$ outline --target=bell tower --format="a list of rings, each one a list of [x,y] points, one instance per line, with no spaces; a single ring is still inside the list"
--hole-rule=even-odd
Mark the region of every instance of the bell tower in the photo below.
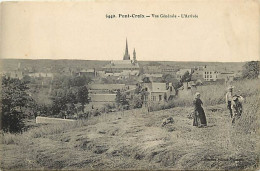
[[[134,48],[133,55],[133,60],[134,64],[137,62],[136,57],[136,52]]]
[[[125,53],[123,59],[124,60],[130,60],[130,56],[128,52],[128,47],[127,38],[126,40],[126,44]]]

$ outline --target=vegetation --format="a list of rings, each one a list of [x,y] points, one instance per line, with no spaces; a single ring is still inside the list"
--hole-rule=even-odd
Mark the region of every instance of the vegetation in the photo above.
[[[250,61],[252,62],[248,62],[243,66],[243,70],[242,74],[243,78],[249,79],[253,79],[258,78],[259,74],[260,67],[259,62],[260,61]]]
[[[16,133],[18,132],[22,132],[24,127],[24,120],[29,114],[25,112],[27,108],[31,108],[33,103],[32,99],[29,95],[27,91],[29,89],[26,82],[21,81],[17,79],[12,79],[4,77],[2,79],[2,96],[1,100],[2,108],[2,112],[1,129],[6,132]]]
[[[51,109],[52,111],[52,115],[57,115],[63,117],[71,116],[80,111],[84,114],[84,111],[85,105],[89,103],[88,94],[88,90],[86,86],[87,84],[91,82],[91,80],[89,77],[81,76],[59,76],[61,77],[56,77],[53,82],[53,86],[54,88],[51,95],[52,103]],[[76,107],[79,106],[76,104],[80,104],[80,107]]]
[[[116,95],[116,103],[119,109],[119,107],[122,107],[128,109],[127,105],[128,106],[129,105],[128,101],[126,97],[126,94],[125,93],[121,93],[121,91],[119,90],[117,90]]]
[[[1,145],[4,149],[1,153],[5,156],[1,160],[1,169],[7,170],[14,169],[80,169],[84,168],[91,169],[116,169],[121,168],[130,169],[137,168],[152,169],[156,168],[165,169],[222,169],[226,170],[233,169],[256,169],[260,154],[257,148],[257,144],[260,140],[258,133],[260,126],[258,121],[260,108],[259,79],[255,79],[259,74],[259,63],[251,62],[244,65],[243,75],[244,79],[234,82],[234,94],[242,95],[245,99],[242,117],[232,126],[225,103],[226,87],[221,84],[198,86],[196,90],[188,90],[186,94],[182,94],[177,98],[167,102],[149,104],[149,111],[141,109],[146,92],[141,87],[137,88],[132,98],[128,101],[129,95],[117,90],[116,104],[106,104],[98,110],[83,110],[88,102],[88,90],[86,84],[90,83],[91,79],[83,76],[79,77],[60,75],[54,78],[51,90],[41,85],[34,89],[28,89],[28,81],[35,82],[39,81],[26,77],[22,80],[3,78],[2,83],[2,120]],[[78,119],[83,119],[74,122],[43,125],[25,131],[25,121],[30,115],[39,115],[47,116],[66,116],[71,117],[76,114]],[[196,91],[200,92],[209,124],[207,128],[200,129],[193,127],[190,115],[192,108],[193,95]],[[164,74],[163,78],[166,83],[172,83],[176,89],[180,87],[182,82],[190,81],[190,74],[185,73],[180,82],[175,79],[170,75]],[[42,99],[33,100],[34,92],[46,94],[46,98],[50,98],[51,103],[40,103]],[[174,120],[173,124],[161,127],[162,120],[171,116]],[[128,105],[133,110],[119,111],[121,109],[128,109]],[[63,67],[56,67],[57,70],[62,71]],[[23,134],[12,134],[21,132]],[[118,111],[115,111],[116,105]],[[125,160],[117,160],[123,158]]]
[[[186,116],[192,111],[192,106],[190,102],[193,97],[176,99],[168,103],[162,104],[157,108],[165,110],[156,113],[156,104],[151,105],[152,109],[149,114],[141,109],[138,109],[105,114],[86,120],[82,120],[71,123],[64,123],[49,125],[43,125],[37,128],[32,129],[20,135],[15,135],[7,133],[2,134],[2,146],[11,148],[17,155],[12,155],[3,159],[1,167],[6,169],[25,168],[23,169],[35,168],[64,169],[93,168],[97,169],[110,168],[134,168],[138,166],[145,168],[149,167],[154,168],[168,169],[172,168],[179,169],[222,169],[226,170],[235,169],[254,169],[258,167],[257,162],[259,155],[256,144],[259,138],[257,131],[259,131],[259,86],[259,80],[242,80],[234,83],[235,89],[235,94],[241,94],[245,99],[244,105],[244,110],[241,118],[232,126],[225,103],[224,98],[226,91],[225,87],[221,85],[214,85],[197,87],[199,92],[200,90],[209,125],[207,128],[200,129],[192,126],[192,120]],[[162,127],[160,126],[163,119],[172,116],[175,123]],[[126,159],[122,162],[118,163],[118,157]],[[11,155],[5,150],[5,156]],[[16,156],[26,156],[26,158],[20,158]],[[63,154],[70,153],[69,157]],[[214,113],[212,109],[218,109]]]
[[[191,80],[191,78],[192,74],[187,71],[186,71],[183,76],[182,76],[180,81],[181,83],[186,82],[192,81]]]
[[[176,92],[178,92],[178,89],[182,86],[182,82],[176,79],[173,75],[169,74],[164,74],[163,77],[163,82],[166,82],[167,84],[172,83],[173,86]],[[183,79],[185,77],[186,80],[186,76],[184,75]]]

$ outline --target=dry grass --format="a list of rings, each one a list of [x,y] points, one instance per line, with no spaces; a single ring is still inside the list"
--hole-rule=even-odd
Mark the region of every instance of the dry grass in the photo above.
[[[194,99],[193,94],[196,92],[200,92],[202,101],[203,101],[205,106],[212,105],[224,104],[225,102],[225,95],[227,92],[227,87],[222,84],[218,84],[216,85],[199,86],[198,85],[197,90],[193,90],[193,92],[182,93],[182,95],[176,99],[174,101],[175,106],[190,106],[192,105],[193,97]],[[260,82],[259,78],[258,80],[243,80],[235,82],[234,82],[233,86],[235,87],[234,90],[234,94],[238,94],[241,95],[247,99],[254,95],[259,93],[260,87],[259,88]]]
[[[100,116],[75,122],[63,123],[52,125],[43,125],[18,135],[6,134],[2,134],[3,138],[2,143],[2,152],[5,157],[1,159],[1,167],[4,169],[147,169],[215,169],[256,169],[258,166],[259,153],[257,143],[260,142],[259,135],[259,124],[258,120],[259,108],[259,90],[256,85],[259,85],[259,80],[251,80],[247,82],[239,82],[235,83],[236,90],[241,89],[241,95],[246,98],[244,105],[244,112],[240,120],[234,125],[232,125],[226,107],[223,103],[224,97],[226,91],[221,85],[215,86],[201,87],[201,92],[204,103],[208,123],[208,127],[200,129],[192,126],[192,119],[187,117],[192,108],[188,99],[180,99],[180,106],[186,105],[189,107],[180,107],[147,113],[147,110],[139,109],[103,114]],[[161,125],[164,118],[173,117],[174,123],[162,127]],[[216,108],[216,103],[221,110],[213,112],[210,108]]]
[[[21,134],[17,134],[5,133],[1,132],[1,137],[0,137],[2,145],[3,144],[7,144],[5,145],[12,144],[18,144],[19,142],[19,138]]]

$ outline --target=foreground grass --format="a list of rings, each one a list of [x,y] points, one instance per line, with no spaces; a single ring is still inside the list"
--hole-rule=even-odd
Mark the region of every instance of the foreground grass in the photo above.
[[[259,90],[255,84],[260,82],[259,81],[247,82],[247,87],[243,82],[237,83],[236,88],[241,90],[241,94],[246,98],[244,105],[244,112],[242,118],[233,126],[226,107],[221,100],[219,102],[215,99],[223,99],[223,97],[217,96],[209,96],[208,94],[213,88],[203,87],[206,88],[203,92],[204,101],[209,101],[205,106],[208,123],[208,127],[200,129],[192,126],[192,119],[189,118],[189,114],[192,110],[191,105],[185,108],[181,107],[147,113],[147,111],[142,109],[113,113],[104,114],[98,117],[94,117],[87,121],[85,120],[74,122],[51,125],[43,125],[37,128],[34,128],[22,134],[15,135],[2,133],[1,164],[1,169],[201,169],[257,169],[259,161],[259,144],[260,140],[259,135]],[[170,116],[174,118],[174,123],[161,127],[162,120]],[[221,87],[213,91],[226,92]],[[188,104],[190,100],[186,99],[183,103]]]

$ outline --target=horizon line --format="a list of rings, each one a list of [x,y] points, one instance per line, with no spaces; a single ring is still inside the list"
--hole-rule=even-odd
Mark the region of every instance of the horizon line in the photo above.
[[[92,59],[65,59],[67,58],[62,59],[58,59],[44,58],[32,59],[31,57],[30,59],[26,58],[2,58],[2,60],[8,59],[6,60],[51,60],[55,61],[56,59],[56,61],[61,60],[72,60],[70,61],[74,60],[79,61],[79,60],[88,61],[121,61],[117,59],[118,60],[108,60]],[[209,62],[220,63],[240,63],[254,61],[259,61],[260,63],[260,60],[255,60],[239,61],[165,61],[149,60],[137,60],[138,63],[138,61],[143,62],[150,62],[148,61],[153,62],[203,62],[207,63],[205,62],[211,63]]]

